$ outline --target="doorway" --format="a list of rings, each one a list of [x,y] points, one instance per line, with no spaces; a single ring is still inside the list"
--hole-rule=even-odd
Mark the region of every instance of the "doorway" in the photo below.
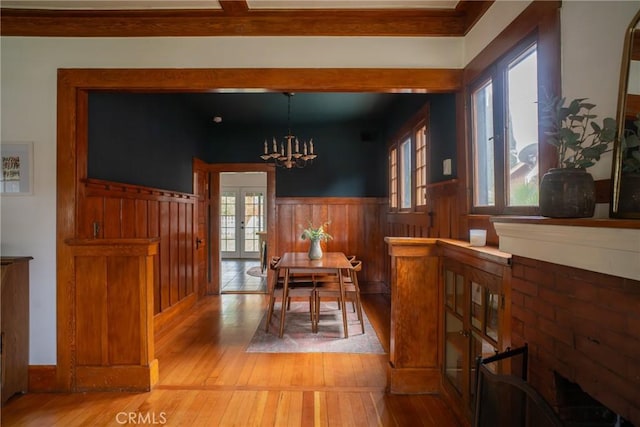
[[[222,172],[220,176],[220,275],[221,293],[261,293],[266,292],[266,272],[262,270],[260,261],[262,244],[267,231],[266,200],[267,178],[265,172]]]

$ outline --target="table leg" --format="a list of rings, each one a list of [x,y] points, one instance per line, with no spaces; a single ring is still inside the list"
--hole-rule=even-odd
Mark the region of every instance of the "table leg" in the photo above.
[[[283,285],[283,290],[281,308],[281,315],[280,324],[279,337],[282,338],[283,336],[285,320],[287,300],[288,289],[289,273],[289,268],[283,270],[285,275]]]
[[[339,269],[338,271],[339,283],[340,293],[341,297],[340,298],[343,321],[344,338],[348,338],[347,312],[346,309],[344,284],[343,280],[342,273]]]

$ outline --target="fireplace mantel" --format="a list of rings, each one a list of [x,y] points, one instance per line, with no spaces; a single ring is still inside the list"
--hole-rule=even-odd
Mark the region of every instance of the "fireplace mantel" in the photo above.
[[[640,281],[640,221],[597,219],[553,219],[541,217],[525,217],[502,216],[490,218],[499,237],[499,250],[524,257]]]

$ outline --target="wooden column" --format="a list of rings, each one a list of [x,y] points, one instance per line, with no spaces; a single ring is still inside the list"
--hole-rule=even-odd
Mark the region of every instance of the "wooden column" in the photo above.
[[[440,391],[440,370],[438,365],[439,325],[439,302],[438,267],[439,263],[437,239],[421,238],[404,238],[386,237],[385,241],[388,245],[388,252],[391,257],[391,318],[390,341],[390,362],[388,372],[388,388],[390,393],[436,393]]]
[[[70,359],[75,361],[72,387],[74,391],[113,391],[117,390],[148,391],[158,380],[158,363],[154,356],[153,301],[153,258],[158,252],[157,239],[75,239],[66,241],[73,254],[74,281],[72,291],[75,301],[75,310],[72,323],[73,337]]]

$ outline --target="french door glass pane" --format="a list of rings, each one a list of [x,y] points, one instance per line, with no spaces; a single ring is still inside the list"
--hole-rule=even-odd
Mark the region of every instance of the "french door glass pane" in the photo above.
[[[236,252],[236,225],[235,221],[236,215],[236,192],[223,192],[221,198],[221,252]]]
[[[478,89],[472,93],[472,139],[474,159],[474,206],[495,206],[494,147],[493,108],[493,89],[492,82],[488,81]]]
[[[245,209],[244,216],[244,248],[245,252],[259,252],[259,238],[256,232],[264,230],[264,196],[262,192],[246,192],[244,195],[244,205]]]
[[[411,159],[412,155],[411,150],[411,140],[409,138],[400,145],[400,190],[401,208],[411,208],[412,204],[412,183],[411,176],[412,166]]]
[[[539,172],[538,155],[537,64],[537,55],[536,46],[534,45],[509,64],[507,71],[507,89],[508,95],[507,104],[508,121],[507,130],[508,164],[506,181],[508,186],[508,206],[538,206],[538,178]]]

